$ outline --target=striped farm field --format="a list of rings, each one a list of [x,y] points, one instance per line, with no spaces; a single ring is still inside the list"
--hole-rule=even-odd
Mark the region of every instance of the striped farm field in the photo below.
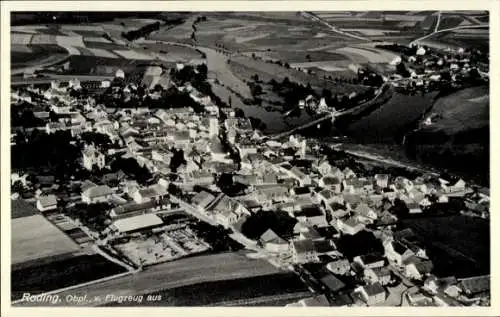
[[[87,42],[91,42],[104,43],[113,43],[107,39],[103,37],[86,37],[83,39]]]
[[[19,45],[15,44],[17,45],[11,45],[11,52],[14,53],[31,53],[32,51],[32,49],[27,45]]]
[[[67,50],[70,55],[81,55],[81,52],[76,47],[70,46],[66,46],[62,45],[63,48]]]
[[[122,57],[126,59],[135,60],[152,60],[154,59],[152,56],[135,51],[129,50],[115,50],[114,53],[115,53]]]
[[[57,41],[57,37],[56,35],[44,34],[34,34],[32,38],[30,44],[33,45],[51,45],[58,44]]]
[[[33,36],[32,34],[17,33],[13,33],[12,35],[11,33],[11,45],[26,45],[30,44],[31,40]]]
[[[95,25],[64,25],[60,28],[64,30],[79,31],[100,32],[104,32],[104,30],[101,26]]]
[[[332,60],[334,61],[324,61],[312,62],[294,63],[290,65],[291,67],[296,68],[311,68],[316,67],[322,70],[329,72],[345,71],[347,69],[348,63],[347,61],[338,61]]]
[[[394,58],[395,54],[389,52],[372,49],[361,48],[353,47],[344,47],[335,50],[334,52],[342,54],[349,58],[356,63],[387,63],[391,62]]]
[[[85,47],[85,45],[81,36],[72,36],[74,37],[68,36],[57,36],[56,39],[57,44],[61,46],[66,46],[81,47]]]
[[[108,50],[92,48],[85,48],[89,51],[95,56],[100,57],[115,58],[119,58],[117,55]]]

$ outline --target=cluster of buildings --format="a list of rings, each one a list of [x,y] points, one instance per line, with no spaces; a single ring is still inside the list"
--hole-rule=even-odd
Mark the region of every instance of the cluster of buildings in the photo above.
[[[480,66],[473,56],[477,52],[465,52],[463,48],[455,49],[447,49],[444,54],[423,46],[418,45],[414,55],[408,56],[405,62],[398,55],[389,65],[395,69],[397,65],[406,62],[409,78],[404,78],[398,73],[393,74],[389,77],[394,87],[406,87],[409,85],[415,88],[426,88],[433,83],[437,84],[443,81],[448,82],[456,86],[471,76],[474,71],[478,77],[484,79],[488,79],[488,72],[480,71]]]
[[[203,242],[199,242],[185,231],[169,234],[163,217],[179,210],[212,224],[221,225],[241,235],[240,224],[258,212],[284,212],[296,221],[292,234],[287,237],[269,227],[258,239],[258,249],[284,267],[300,267],[310,263],[323,264],[319,275],[311,278],[325,291],[328,303],[337,298],[346,299],[342,305],[382,305],[388,302],[390,284],[399,279],[418,286],[414,297],[437,305],[477,300],[477,295],[487,292],[487,288],[477,286],[473,281],[455,279],[456,283],[443,283],[433,275],[433,265],[419,239],[392,230],[398,219],[394,208],[397,202],[404,205],[409,214],[422,214],[435,204],[446,204],[451,197],[459,197],[467,201],[471,209],[482,210],[482,215],[487,216],[489,208],[479,208],[490,202],[488,196],[476,196],[462,179],[454,182],[424,176],[413,179],[386,174],[362,175],[349,168],[336,166],[312,147],[305,138],[293,136],[283,141],[270,140],[253,129],[249,119],[236,117],[232,109],[220,109],[205,96],[187,86],[178,88],[189,91],[192,98],[205,107],[205,114],[195,113],[190,107],[153,110],[148,108],[110,109],[90,98],[76,102],[65,89],[55,84],[42,95],[53,101],[54,113],[67,114],[68,122],[47,123],[47,133],[59,129],[70,129],[75,138],[83,131],[105,134],[118,145],[110,149],[101,148],[98,144],[85,144],[81,154],[81,166],[90,171],[106,170],[112,161],[120,158],[133,159],[143,168],[147,168],[154,177],[146,184],[141,184],[124,173],[108,173],[97,183],[75,180],[81,187],[80,193],[71,200],[90,205],[105,203],[112,207],[102,211],[107,218],[107,229],[97,234],[101,243],[112,245],[116,239],[133,238],[134,246],[119,247],[137,255],[144,247],[152,250],[134,260],[140,263],[154,263],[183,254],[178,245],[181,240],[194,252],[205,250]],[[349,259],[338,250],[338,242],[344,236],[355,236],[362,232],[372,232],[384,247],[380,252],[369,252]],[[231,174],[233,183],[243,185],[245,191],[231,197],[216,185],[221,176]],[[57,195],[41,193],[37,199],[37,207],[43,213],[60,208]],[[301,301],[298,305],[325,304],[324,297]],[[142,237],[144,231],[158,233],[152,242]],[[183,160],[173,169],[171,162],[181,152]],[[79,82],[71,82],[72,87],[79,87]],[[356,282],[349,285],[343,277]],[[421,286],[424,282],[428,288],[425,292]],[[173,194],[172,186],[180,190]],[[170,252],[165,258],[161,252]],[[155,255],[151,260],[146,254]]]

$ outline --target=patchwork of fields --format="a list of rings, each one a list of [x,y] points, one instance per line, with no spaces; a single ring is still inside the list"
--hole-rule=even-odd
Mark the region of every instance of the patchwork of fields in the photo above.
[[[95,58],[97,65],[99,61],[107,63],[112,59],[117,61],[110,64],[122,65],[125,61],[140,61],[144,62],[161,61],[173,63],[178,61],[187,62],[201,58],[201,54],[193,49],[165,44],[158,45],[154,42],[141,44],[141,47],[127,44],[121,37],[122,32],[127,32],[158,21],[153,19],[118,19],[112,22],[102,24],[33,26],[14,26],[11,30],[11,43],[12,61],[11,66],[13,70],[24,67],[32,67],[56,64],[67,58],[78,56]]]

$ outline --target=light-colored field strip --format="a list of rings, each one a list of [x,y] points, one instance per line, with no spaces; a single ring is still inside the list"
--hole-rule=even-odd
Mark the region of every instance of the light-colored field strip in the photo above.
[[[79,31],[89,31],[102,32],[104,31],[102,27],[101,26],[93,25],[64,25],[60,28],[64,30]]]
[[[12,219],[11,224],[12,235],[11,239],[12,247],[12,263],[14,264],[56,255],[79,251],[80,249],[78,245],[61,231],[53,225],[41,215],[30,216]]]
[[[387,33],[400,33],[400,31],[396,30],[392,30],[374,29],[342,29],[343,31],[352,32],[358,32],[368,36],[377,36],[384,35]]]
[[[59,29],[59,32],[67,36],[73,37],[77,37],[81,36],[80,34],[73,32],[75,31],[67,30]]]
[[[67,50],[70,55],[72,55],[77,56],[82,55],[80,51],[76,48],[72,46],[66,45],[65,46],[61,45],[61,47],[62,47],[66,50]]]
[[[112,42],[105,38],[101,37],[84,37],[84,40],[89,42],[104,43],[112,43]]]
[[[36,25],[32,26],[28,25],[26,26],[22,25],[24,26],[12,26],[11,28],[11,32],[15,32],[17,31],[29,33],[37,33],[41,30],[46,30],[47,28],[46,26],[42,25]]]
[[[334,52],[338,53],[342,53],[350,58],[350,54],[358,55],[364,57],[368,62],[373,63],[388,63],[392,60],[393,56],[389,56],[390,54],[384,52],[376,53],[364,49],[352,47],[343,47],[345,48],[340,48],[334,51]]]
[[[32,37],[30,44],[35,45],[53,45],[57,44],[56,36],[55,35],[43,34],[37,34]]]
[[[14,33],[11,36],[11,45],[25,45],[30,44],[33,35],[30,34]]]
[[[269,36],[271,34],[269,33],[261,33],[263,34],[258,34],[253,36],[243,37],[236,37],[235,40],[236,43],[243,43],[258,39],[264,38]]]
[[[148,55],[140,53],[135,51],[127,50],[114,50],[114,54],[115,53],[119,55],[126,59],[137,60],[150,60],[154,59],[154,58]]]
[[[32,52],[32,49],[26,45],[20,45],[14,44],[16,45],[11,45],[11,52],[16,53],[28,53]]]
[[[85,45],[83,41],[83,37],[81,36],[56,36],[56,41],[58,45],[63,46],[83,47],[85,47]]]
[[[91,51],[94,55],[99,57],[114,58],[118,58],[120,57],[115,54],[114,54],[108,50],[95,48],[87,48],[87,50]]]
[[[294,63],[290,65],[291,67],[296,68],[305,68],[316,67],[326,71],[343,71],[348,70],[344,67],[341,67],[337,66],[339,63],[339,61],[320,61],[316,62],[312,62]]]

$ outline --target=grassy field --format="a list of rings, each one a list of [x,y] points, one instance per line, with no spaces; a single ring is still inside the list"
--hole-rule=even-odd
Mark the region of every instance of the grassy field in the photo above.
[[[482,128],[489,125],[489,86],[480,86],[465,89],[438,99],[433,106],[429,115],[434,117],[434,114],[438,116],[434,121],[432,128],[442,130],[450,135],[469,130]]]
[[[250,301],[255,298],[260,297],[271,297],[288,293],[307,292],[307,288],[303,282],[293,273],[279,273],[269,275],[203,283],[180,287],[150,294],[153,295],[161,295],[162,300],[158,302],[150,302],[144,301],[141,306],[204,306],[208,305],[215,306],[222,306],[229,302],[242,300],[243,304],[246,300]],[[131,303],[112,303],[107,306],[134,306],[137,304]]]
[[[475,48],[485,52],[489,52],[489,28],[485,27],[486,28],[462,29],[437,33],[423,40],[422,44],[439,49],[454,48]]]
[[[26,201],[22,199],[18,199],[16,200],[11,200],[11,218],[13,219],[31,216],[40,214],[38,213],[40,212],[36,209],[34,204]]]
[[[362,86],[338,84],[333,82],[327,81],[317,76],[308,74],[292,68],[288,69],[284,67],[274,64],[265,62],[261,60],[255,60],[251,58],[240,56],[232,58],[229,66],[232,72],[243,81],[250,81],[252,76],[256,74],[258,75],[260,80],[267,82],[272,79],[279,81],[281,81],[286,77],[288,77],[290,81],[300,83],[304,85],[311,84],[312,87],[319,90],[326,88],[332,91],[332,93],[337,93],[339,94],[363,91],[368,88]]]
[[[428,247],[428,255],[434,263],[435,267],[434,271],[436,275],[441,277],[453,275],[460,277],[465,277],[484,274],[489,274],[490,248],[490,236],[489,223],[487,220],[457,215],[458,216],[426,218],[416,218],[403,220],[403,225],[412,228],[416,234],[422,237]]]
[[[125,272],[125,269],[107,260],[99,255],[82,255],[80,256],[67,258],[26,268],[13,269],[11,275],[11,298],[14,300],[20,298],[25,291],[34,294],[41,293],[82,283],[102,278],[119,273]]]
[[[46,257],[67,253],[76,252],[80,249],[77,244],[53,225],[41,215],[34,215],[25,217],[13,219],[11,223],[12,237],[12,263],[15,264]]]

